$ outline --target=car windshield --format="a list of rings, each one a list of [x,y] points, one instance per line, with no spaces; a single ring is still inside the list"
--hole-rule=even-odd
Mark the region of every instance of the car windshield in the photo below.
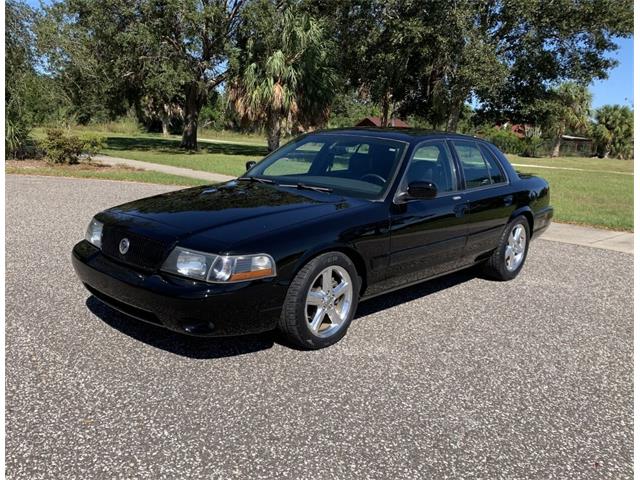
[[[302,185],[308,187],[322,187],[346,195],[370,199],[378,199],[392,180],[405,147],[405,143],[391,140],[352,135],[310,134],[289,143],[270,155],[249,171],[246,176],[269,179],[280,185]]]

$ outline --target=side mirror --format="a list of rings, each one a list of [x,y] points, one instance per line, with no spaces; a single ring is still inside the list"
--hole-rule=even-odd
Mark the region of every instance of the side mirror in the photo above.
[[[254,167],[257,163],[256,161],[250,160],[251,161],[247,161],[245,165],[247,171]]]
[[[408,186],[407,192],[409,199],[430,199],[434,198],[437,194],[437,187],[434,183],[427,181],[418,181],[416,182],[411,182]]]

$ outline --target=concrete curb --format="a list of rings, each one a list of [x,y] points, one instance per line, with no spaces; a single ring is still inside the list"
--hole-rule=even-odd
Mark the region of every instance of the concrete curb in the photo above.
[[[634,234],[629,232],[614,231],[582,226],[568,224],[552,223],[548,229],[540,238],[547,240],[616,251],[633,254],[634,238]]]
[[[511,163],[515,167],[533,168],[559,170],[583,172],[601,174],[605,173],[610,174],[617,174],[621,175],[634,176],[634,172],[623,172],[607,170],[594,170],[577,168],[569,167],[563,167],[549,166],[530,164],[523,164]]]

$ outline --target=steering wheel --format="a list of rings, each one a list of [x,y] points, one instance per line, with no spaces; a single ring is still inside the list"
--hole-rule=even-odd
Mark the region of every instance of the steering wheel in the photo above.
[[[378,184],[382,186],[385,184],[386,180],[382,177],[379,175],[371,173],[369,173],[362,176],[361,176],[359,180],[363,181],[367,181],[366,178],[368,177],[374,180],[373,184],[374,183]],[[373,182],[368,182],[371,183]]]

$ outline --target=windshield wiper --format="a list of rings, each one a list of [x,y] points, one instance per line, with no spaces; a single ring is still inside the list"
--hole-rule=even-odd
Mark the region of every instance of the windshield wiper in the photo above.
[[[325,187],[310,185],[300,182],[296,184],[277,184],[278,186],[290,188],[304,189],[313,191],[329,193],[333,192],[333,189]],[[242,181],[257,182],[267,184],[275,184],[277,183],[273,180],[266,178],[250,176],[237,177],[237,181]]]
[[[257,182],[267,184],[272,184],[276,183],[274,181],[270,179],[257,177],[253,176],[247,176],[245,177],[238,177],[237,180],[240,181],[244,181]]]
[[[315,191],[320,192],[329,193],[334,192],[332,188],[318,186],[310,185],[300,182],[290,185],[286,184],[279,184],[279,186],[284,187],[302,189]]]

